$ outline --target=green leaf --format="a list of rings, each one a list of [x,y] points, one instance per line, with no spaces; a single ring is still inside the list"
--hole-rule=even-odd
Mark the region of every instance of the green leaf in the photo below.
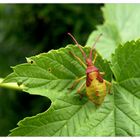
[[[78,47],[71,45],[70,45],[65,48],[64,48],[57,50],[53,50],[47,53],[39,54],[39,55],[28,58],[27,59],[27,63],[18,65],[14,67],[13,68],[14,72],[11,74],[6,78],[5,78],[4,82],[16,82],[24,87],[24,91],[28,92],[28,93],[46,96],[50,98],[53,101],[58,97],[66,94],[71,92],[74,93],[76,92],[79,86],[83,81],[81,81],[77,87],[73,90],[72,91],[68,90],[71,87],[75,80],[85,75],[85,68],[68,52],[73,52],[78,56],[84,61],[80,51],[79,51]],[[108,62],[101,59],[101,55],[97,57],[96,66],[101,70],[99,71],[103,71],[106,73],[105,77],[106,81],[111,79],[111,71],[107,63]],[[85,52],[89,55],[90,47],[84,47]]]
[[[24,84],[24,90],[32,94],[36,94],[45,96],[51,98],[52,102],[51,108],[47,111],[34,117],[23,119],[26,120],[19,123],[20,128],[15,129],[11,135],[70,135],[81,135],[81,130],[79,130],[75,133],[75,129],[83,129],[88,127],[89,125],[85,128],[85,119],[88,124],[88,115],[92,122],[96,109],[98,115],[98,109],[96,108],[94,104],[89,101],[86,96],[80,101],[80,96],[76,94],[77,88],[78,90],[79,85],[75,87],[75,89],[71,91],[67,89],[73,84],[76,79],[81,77],[81,76],[85,75],[85,69],[69,52],[69,51],[73,52],[83,60],[82,56],[77,46],[69,45],[68,47],[57,50],[52,50],[52,51],[28,58],[27,61],[28,63],[23,64],[13,67],[14,72],[7,77],[4,82],[16,82],[23,86]],[[109,67],[109,65],[106,61],[102,60],[100,56],[98,56],[95,64],[101,71],[106,72],[105,79],[111,80],[111,75],[112,73]],[[110,101],[106,97],[107,103],[102,112],[107,112],[104,114],[99,111],[101,117],[98,121],[98,116],[96,117],[97,121],[95,125],[99,123],[100,120],[105,117],[108,113],[108,109],[107,104],[110,104]],[[81,115],[82,112],[81,124],[75,124],[76,126],[69,132],[65,130],[73,127],[71,123],[76,123]],[[90,47],[85,47],[83,48],[87,55],[89,55]],[[85,134],[86,136],[87,130],[85,129]],[[62,129],[65,131],[61,133]],[[28,123],[25,122],[30,122],[28,127]],[[40,120],[40,116],[42,119],[44,120]],[[80,125],[84,125],[82,128]],[[96,132],[98,135],[100,133]]]
[[[113,64],[112,69],[114,74],[117,81],[119,82],[129,79],[134,78],[132,79],[137,78],[139,78],[140,74],[139,68],[140,64],[139,57],[140,51],[139,47],[140,49],[140,41],[139,39],[136,43],[135,41],[128,42],[122,46],[121,44],[118,49],[115,51],[115,55],[113,56],[112,63]]]
[[[67,94],[65,88],[69,86],[66,86],[60,93],[56,90],[55,99],[53,98],[51,107],[48,110],[33,117],[29,117],[24,119],[18,123],[18,127],[11,131],[11,136],[140,136],[140,108],[139,110],[140,103],[140,65],[140,59],[139,55],[140,49],[140,42],[139,40],[136,42],[128,42],[124,45],[117,48],[114,55],[112,56],[111,67],[116,79],[112,84],[112,94],[107,94],[105,100],[101,106],[97,107],[90,101],[85,96],[81,101],[78,94]],[[20,65],[21,66],[27,66],[23,73],[18,72],[19,67],[17,65],[14,69],[14,73],[18,74],[16,78],[17,80],[21,78],[21,73],[24,75],[28,75],[38,77],[35,75],[36,71],[32,71],[32,75],[29,71],[31,65],[31,70],[33,64],[37,67],[41,67],[46,68],[50,67],[54,60],[56,63],[56,59],[60,62],[57,54],[62,55],[61,58],[66,58],[61,60],[65,62],[69,55],[69,63],[73,64],[81,70],[81,72],[76,74],[81,77],[85,72],[83,67],[70,56],[68,52],[73,50],[76,54],[81,57],[81,55],[76,47],[70,46],[66,48],[56,51],[52,51],[47,54],[43,54],[29,58],[34,62],[30,61],[28,64]],[[52,97],[53,91],[51,92],[51,88],[49,90],[49,94],[47,88],[45,93],[41,95]],[[30,77],[23,83],[29,86],[35,88],[33,83],[28,84],[28,80],[31,82]],[[73,78],[70,71],[70,74],[62,75],[63,79],[61,79],[63,83],[64,77],[68,78],[71,74],[71,79]],[[55,59],[51,59],[50,63],[46,66],[46,61],[53,55]],[[38,85],[38,90],[39,88],[44,91],[43,86],[39,86],[38,82],[34,85]],[[57,65],[56,69],[60,69],[61,65]],[[71,69],[71,71],[76,72],[78,69]],[[124,66],[124,59],[127,63],[127,66]],[[88,52],[90,48],[85,48],[86,52]],[[57,85],[56,87],[52,90],[58,89]],[[104,66],[104,62],[100,63]],[[46,79],[46,75],[44,72],[44,76]],[[123,70],[127,73],[122,73]],[[37,73],[41,76],[39,72]],[[66,57],[62,57],[63,55]],[[98,59],[97,65],[99,61]],[[41,59],[41,61],[38,60]]]
[[[51,107],[49,110],[34,117],[26,118],[18,124],[20,126],[12,131],[11,136],[19,136],[17,135],[24,136],[74,136],[99,135],[97,136],[104,135],[113,135],[113,131],[115,131],[111,128],[115,125],[112,123],[114,118],[112,118],[113,113],[112,110],[113,106],[111,103],[111,98],[109,101],[108,97],[105,102],[101,108],[96,108],[95,105],[86,99],[81,100],[83,101],[79,100],[79,96],[72,96],[67,94],[60,98],[59,98],[54,102],[53,102]],[[108,129],[105,128],[107,127]]]
[[[131,40],[138,39],[140,35],[139,28],[140,24],[139,17],[140,9],[138,4],[106,4],[105,7],[104,6],[102,10],[103,10],[104,20],[105,20],[103,25],[97,26],[97,30],[92,32],[88,39],[87,44],[88,46],[92,46],[94,42],[96,37],[101,33],[103,33],[103,35],[98,43],[97,42],[96,48],[101,55],[108,60],[111,60],[111,54],[114,53],[115,49],[120,43],[124,43]]]
[[[140,50],[140,40],[136,41],[138,42],[130,41],[132,42],[128,42],[123,46],[120,45],[118,49],[116,50],[112,60],[112,69],[117,81],[118,81],[119,85],[115,90],[116,94],[115,94],[118,99],[116,103],[115,102],[120,118],[124,118],[125,119],[120,119],[118,125],[118,135],[121,135],[125,132],[123,132],[124,130],[127,134],[128,135],[136,136],[140,136],[140,108],[139,110],[140,102],[140,68],[139,70],[140,64],[140,56],[139,58]],[[129,125],[126,124],[129,122]]]
[[[122,45],[119,46],[112,58],[112,70],[115,76],[116,80],[119,84],[116,84],[113,89],[114,89],[114,94],[115,114],[116,122],[115,120],[116,128],[116,135],[123,135],[136,136],[140,136],[140,108],[139,110],[140,102],[140,68],[139,70],[140,64],[140,56],[139,58],[140,50],[140,40],[136,41],[134,41],[128,42],[122,46]]]

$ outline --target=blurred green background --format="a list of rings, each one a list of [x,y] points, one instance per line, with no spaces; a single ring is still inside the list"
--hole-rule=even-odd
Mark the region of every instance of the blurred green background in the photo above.
[[[90,33],[95,30],[97,25],[102,24],[103,20],[101,8],[103,4],[19,4],[4,4],[6,5],[1,4],[0,7],[0,78],[3,78],[11,72],[12,72],[11,66],[26,62],[25,57],[27,57],[44,52],[46,52],[52,49],[57,49],[73,43],[71,39],[67,34],[67,32],[71,32],[76,38],[78,42],[83,46],[86,42]],[[4,136],[8,135],[10,130],[16,127],[19,120],[23,119],[24,117],[36,115],[37,113],[45,111],[51,104],[50,100],[44,97],[31,95],[22,92],[16,91],[10,89],[6,89],[0,88],[0,136]]]

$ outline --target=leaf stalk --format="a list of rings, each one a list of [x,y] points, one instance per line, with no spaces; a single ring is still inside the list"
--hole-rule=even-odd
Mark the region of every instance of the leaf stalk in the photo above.
[[[20,90],[20,91],[24,89],[22,87],[17,85],[18,84],[14,82],[10,83],[3,83],[3,80],[5,79],[1,78],[0,79],[0,88],[6,88],[16,90]]]

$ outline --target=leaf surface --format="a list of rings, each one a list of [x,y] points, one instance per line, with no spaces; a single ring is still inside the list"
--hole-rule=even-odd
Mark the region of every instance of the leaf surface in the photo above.
[[[140,104],[140,68],[139,70],[140,64],[140,56],[139,58],[140,50],[140,40],[136,41],[132,41],[120,46],[116,49],[115,54],[112,58],[112,70],[115,76],[117,83],[119,83],[114,86],[114,101],[115,107],[116,113],[115,111],[116,117],[116,135],[140,136],[140,107],[139,109]]]
[[[27,63],[18,65],[14,67],[13,68],[14,72],[7,77],[4,82],[16,82],[20,85],[24,86],[24,90],[29,93],[34,94],[46,96],[50,98],[53,102],[57,97],[70,93],[75,93],[77,90],[79,86],[85,79],[80,82],[79,85],[74,88],[74,90],[67,90],[71,87],[75,80],[83,76],[85,76],[85,68],[68,52],[72,52],[74,53],[78,56],[84,61],[82,56],[77,46],[70,45],[65,48],[64,48],[57,50],[53,50],[47,53],[39,54],[39,55],[28,58],[27,59]],[[99,71],[103,71],[106,73],[105,78],[107,80],[111,80],[111,71],[107,62],[107,61],[102,60],[101,56],[97,56],[97,60],[95,65],[101,70]],[[90,47],[85,47],[84,49],[87,54],[88,55],[89,55]]]
[[[37,85],[37,91],[41,92],[41,94],[38,92],[38,94],[51,98],[52,102],[51,106],[48,110],[33,117],[29,117],[24,119],[18,123],[18,127],[11,131],[11,136],[139,136],[140,134],[140,77],[140,70],[138,69],[140,66],[140,59],[139,55],[140,49],[140,42],[139,40],[136,42],[128,42],[124,45],[120,46],[116,49],[115,54],[112,56],[111,67],[117,81],[112,82],[112,87],[111,94],[107,94],[106,98],[102,105],[98,107],[93,104],[85,95],[80,101],[79,95],[76,94],[76,90],[77,88],[70,92],[70,95],[67,91],[68,86],[66,85],[64,89],[60,92],[58,92],[59,87],[54,87],[51,92],[51,87],[49,84],[49,89],[46,88],[48,84],[43,85],[37,84],[40,82],[32,83],[27,82],[35,76],[36,81],[36,71],[32,71],[33,74],[22,84],[26,84],[26,88],[28,87],[27,91],[32,94],[32,91],[35,91]],[[20,72],[20,77],[18,76],[10,78],[11,76],[7,77],[6,81],[15,79],[19,82],[22,78],[21,74],[27,77],[26,75],[29,75],[30,67],[33,64],[37,67],[43,67],[47,69],[52,65],[45,65],[46,57],[48,58],[48,54],[40,54],[39,56],[35,56],[28,59],[28,63],[19,65],[23,67],[27,65],[26,69],[24,69],[24,73]],[[64,56],[69,55],[68,51],[72,48],[76,55],[81,56],[76,47],[70,46],[63,49],[56,51],[60,56],[60,51]],[[75,60],[70,56],[70,62],[75,64],[81,71],[81,73],[77,73],[77,77],[82,76],[85,72],[83,67]],[[71,81],[74,81],[73,73],[76,73],[77,69],[70,69],[74,71],[61,76],[62,84],[65,77],[71,79]],[[108,71],[107,68],[107,64],[103,63],[102,59],[99,57],[96,63],[99,67],[98,61],[102,64],[102,70],[107,70],[105,73],[110,73],[108,65]],[[17,73],[18,65],[14,69],[14,74]],[[55,51],[52,51],[48,53],[50,57]],[[89,48],[84,48],[85,52],[89,52]],[[124,65],[124,60],[127,61],[127,65],[128,66]],[[39,63],[39,59],[41,59],[42,64],[36,64]],[[44,79],[48,79],[46,76],[44,73]],[[63,58],[61,62],[66,61]],[[126,73],[122,73],[122,71],[126,71]],[[55,97],[54,96],[54,91],[56,92]],[[52,63],[54,59],[51,59]],[[59,65],[57,68],[59,69]],[[105,77],[110,79],[109,77]]]

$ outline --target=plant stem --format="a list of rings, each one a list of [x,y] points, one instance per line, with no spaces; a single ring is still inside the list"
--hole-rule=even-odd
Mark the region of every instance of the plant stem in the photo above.
[[[5,79],[1,78],[0,79],[0,88],[7,88],[17,90],[22,90],[23,88],[17,85],[17,83],[12,82],[14,83],[3,83],[1,82]]]

